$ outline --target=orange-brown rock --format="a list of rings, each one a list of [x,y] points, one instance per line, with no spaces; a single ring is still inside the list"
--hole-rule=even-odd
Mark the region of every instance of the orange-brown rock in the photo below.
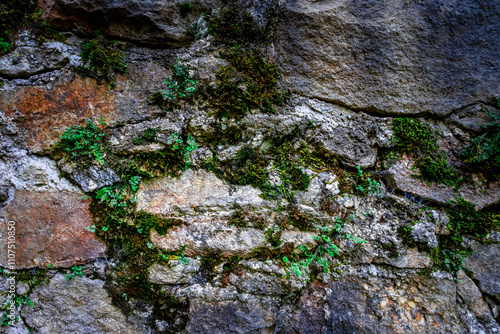
[[[0,265],[8,268],[8,221],[15,221],[15,268],[47,267],[48,263],[60,267],[69,267],[87,260],[104,256],[106,249],[104,243],[96,239],[94,234],[85,230],[85,226],[92,225],[92,218],[88,207],[90,201],[80,199],[81,194],[65,191],[51,191],[41,192],[22,190],[17,190],[12,201],[0,210]]]
[[[117,86],[116,90],[110,90],[109,85],[105,84],[98,85],[94,79],[81,77],[73,74],[63,75],[52,87],[42,86],[34,86],[18,87],[14,90],[8,90],[0,92],[0,111],[4,111],[8,117],[15,119],[24,130],[25,139],[30,149],[35,152],[47,152],[69,126],[76,125],[83,125],[87,119],[99,120],[101,116],[109,123],[145,117],[155,111],[148,107],[145,99],[160,86],[167,77],[165,69],[155,64],[143,64],[141,68],[131,65],[127,74],[117,76]]]

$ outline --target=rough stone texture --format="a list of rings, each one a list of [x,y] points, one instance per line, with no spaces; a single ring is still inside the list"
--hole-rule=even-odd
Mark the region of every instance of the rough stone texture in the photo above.
[[[433,263],[427,254],[418,252],[416,249],[409,249],[401,253],[398,257],[389,259],[385,258],[379,260],[375,259],[374,262],[377,263],[386,263],[398,268],[424,268],[428,267]]]
[[[0,57],[0,75],[9,78],[25,78],[30,76],[63,68],[69,61],[71,47],[61,42],[47,42],[43,47],[21,46],[18,47],[12,52]]]
[[[288,84],[296,91],[307,96],[336,101],[354,108],[394,114],[408,114],[431,113],[441,115],[500,94],[498,79],[500,75],[500,36],[500,4],[493,2],[486,4],[466,0],[450,1],[433,0],[417,1],[359,1],[345,0],[330,2],[311,2],[300,0],[284,2],[281,23],[278,27],[277,49],[280,55]]]
[[[212,303],[199,299],[191,300],[190,305],[190,321],[188,322],[187,329],[189,333],[212,333],[216,334],[229,333],[255,333],[270,334],[274,332],[275,316],[275,305],[269,301],[264,302],[249,296],[248,300],[240,301],[223,301],[216,303]]]
[[[260,191],[249,186],[235,186],[227,184],[216,177],[213,173],[202,170],[195,171],[190,169],[184,172],[179,179],[168,177],[155,179],[146,183],[142,183],[137,194],[138,200],[138,210],[143,210],[157,214],[166,215],[174,211],[191,212],[195,209],[212,211],[227,208],[241,207],[246,208],[251,207],[255,208],[269,206],[266,201],[259,197]]]
[[[428,222],[419,222],[412,227],[411,235],[415,241],[421,242],[427,245],[428,247],[433,248],[438,246],[438,242],[435,234],[436,228],[435,224]]]
[[[96,239],[94,234],[86,231],[85,227],[93,224],[88,207],[89,201],[80,199],[81,194],[64,191],[57,192],[53,191],[38,192],[34,191],[17,190],[14,197],[10,203],[0,210],[1,226],[0,240],[7,246],[7,223],[13,220],[16,224],[16,268],[47,267],[48,263],[60,267],[69,267],[87,260],[105,256],[106,247],[102,241]],[[7,247],[3,247],[0,251],[0,264],[4,267],[8,267],[8,258]]]
[[[492,320],[492,315],[488,306],[486,302],[483,300],[482,295],[478,288],[470,278],[462,270],[458,272],[457,277],[459,281],[458,284],[458,293],[467,304],[469,308],[474,314],[481,322],[488,322]]]
[[[414,276],[406,279],[389,279],[374,277],[363,278],[353,277],[344,277],[338,281],[331,282],[327,285],[313,284],[314,291],[306,293],[300,298],[297,310],[290,318],[290,327],[284,327],[283,333],[407,333],[466,333],[467,329],[456,309],[455,290],[454,282],[446,279]]]
[[[200,222],[195,222],[176,227],[170,229],[168,235],[162,236],[153,231],[151,237],[151,241],[157,246],[168,251],[178,251],[185,245],[185,254],[189,256],[200,255],[205,255],[213,253],[218,253],[224,256],[242,256],[250,253],[256,248],[268,246],[268,243],[264,235],[264,231],[250,228],[246,228],[238,229],[233,227],[229,227],[224,223],[218,222],[218,219],[207,219],[206,221]]]
[[[408,193],[443,204],[447,203],[448,200],[454,200],[459,196],[472,203],[479,209],[492,205],[500,200],[500,182],[492,182],[488,184],[484,184],[479,180],[473,184],[468,183],[461,186],[457,192],[453,187],[449,187],[441,184],[438,185],[434,183],[430,185],[419,179],[411,176],[419,174],[418,169],[412,169],[414,162],[407,158],[395,163],[388,171],[387,178],[390,185],[395,188]]]
[[[74,181],[78,183],[84,192],[91,192],[102,187],[112,185],[113,183],[121,181],[121,180],[116,174],[113,170],[107,167],[99,167],[94,166],[84,169],[76,169],[71,173],[71,177]]]
[[[219,6],[220,2],[216,0],[204,1],[195,1],[189,2],[193,8],[187,12],[185,18],[181,13],[181,5],[185,2],[179,1],[160,2],[151,0],[144,1],[136,0],[131,1],[123,0],[110,2],[94,1],[52,0],[38,0],[39,5],[44,11],[43,18],[56,28],[64,29],[81,30],[91,33],[95,31],[96,27],[108,35],[140,44],[166,45],[179,46],[189,43],[188,30],[190,23],[198,18],[202,13]]]
[[[200,261],[193,259],[188,259],[189,263],[185,264],[177,260],[171,260],[168,266],[157,264],[153,264],[149,269],[150,274],[149,278],[150,282],[157,284],[182,284],[189,283],[193,275],[199,271],[200,267]]]
[[[498,261],[500,254],[500,244],[485,245],[475,242],[472,245],[475,252],[466,259],[465,263],[467,268],[474,272],[474,278],[482,292],[495,299],[496,302],[500,304],[500,261]]]
[[[145,99],[159,88],[167,75],[167,70],[155,64],[151,63],[145,66],[130,64],[127,75],[116,75],[117,88],[110,90],[107,84],[97,85],[95,79],[83,78],[71,72],[64,72],[55,77],[53,83],[49,85],[34,85],[0,90],[0,111],[5,112],[6,116],[18,122],[30,150],[36,152],[47,152],[69,126],[76,125],[84,125],[88,118],[98,121],[101,116],[109,123],[137,119],[143,119],[159,111],[148,106]]]
[[[64,275],[58,273],[51,281],[49,285],[42,285],[36,288],[30,297],[35,306],[23,308],[22,315],[26,320],[27,324],[41,334],[64,333],[135,333],[140,333],[139,329],[129,323],[121,311],[111,304],[111,299],[104,288],[104,281],[78,277],[68,281],[64,281]]]

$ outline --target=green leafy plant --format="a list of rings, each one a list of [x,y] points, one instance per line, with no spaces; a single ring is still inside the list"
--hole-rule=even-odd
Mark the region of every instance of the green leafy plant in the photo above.
[[[357,183],[356,190],[361,194],[371,196],[380,197],[384,197],[384,190],[382,186],[378,181],[374,180],[367,176],[359,166],[356,166],[357,170]]]
[[[187,65],[181,64],[178,58],[171,68],[173,73],[165,82],[167,88],[163,89],[149,97],[149,102],[162,106],[174,106],[181,100],[192,97],[196,92],[196,86],[199,82],[193,79],[189,73],[189,69]]]
[[[96,226],[94,225],[89,225],[91,226],[86,226],[85,229],[90,232],[93,233],[95,233]]]
[[[111,89],[113,89],[115,85],[115,73],[126,73],[127,67],[124,62],[124,44],[120,42],[107,40],[102,33],[97,32],[97,37],[81,44],[81,51],[80,56],[82,64],[79,68],[81,71],[91,77],[95,78],[99,84],[104,80],[109,81]]]
[[[128,205],[136,202],[135,196],[130,196],[127,186],[123,185],[115,185],[117,186],[105,187],[98,190],[96,194],[95,198],[101,202],[106,204],[109,208],[125,207]]]
[[[55,149],[62,149],[70,160],[85,166],[90,164],[95,161],[100,164],[104,164],[102,145],[102,138],[106,135],[102,132],[102,128],[106,125],[102,117],[99,126],[88,120],[85,127],[79,126],[72,126],[63,133],[59,142],[55,147]]]
[[[65,275],[64,280],[67,281],[75,278],[76,277],[83,277],[83,270],[84,266],[74,266],[71,268],[71,272]]]
[[[190,135],[188,135],[185,144],[179,133],[174,133],[168,138],[167,143],[172,145],[171,150],[175,151],[176,150],[180,150],[184,156],[185,166],[185,170],[189,169],[190,164],[189,159],[192,151],[199,149],[195,142],[194,138]]]
[[[483,126],[484,130],[482,134],[472,138],[470,143],[461,154],[467,164],[476,170],[486,171],[492,174],[498,174],[500,170],[500,114],[496,114],[492,112],[487,112],[493,119],[493,121]],[[496,98],[494,101],[500,110],[500,99]]]
[[[319,235],[312,237],[316,241],[316,245],[309,249],[302,245],[299,246],[300,254],[292,254],[293,258],[283,257],[283,262],[289,269],[287,276],[288,278],[290,274],[290,269],[298,277],[303,277],[308,281],[310,280],[311,276],[310,268],[314,263],[321,268],[325,274],[329,274],[333,266],[333,259],[339,255],[339,250],[333,241],[338,238],[344,238],[349,240],[356,244],[364,243],[368,242],[360,238],[349,233],[345,234],[342,233],[344,223],[336,216],[336,225],[331,229],[326,227],[318,226],[317,227],[320,231]]]
[[[10,43],[8,41],[4,41],[4,39],[2,38],[0,38],[0,53],[4,53],[7,52],[10,46]]]

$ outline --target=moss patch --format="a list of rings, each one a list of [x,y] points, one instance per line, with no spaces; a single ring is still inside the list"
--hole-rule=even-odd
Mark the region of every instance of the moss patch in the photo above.
[[[449,167],[446,159],[445,152],[439,151],[437,145],[438,137],[428,124],[419,119],[401,118],[394,118],[393,125],[395,144],[398,151],[411,156],[415,159],[416,165],[420,170],[420,178],[429,183],[433,182],[440,183],[450,186],[455,186],[459,181],[458,173]]]
[[[82,42],[81,46],[82,50],[80,56],[82,64],[79,68],[82,73],[96,79],[98,84],[101,84],[103,80],[110,82],[110,88],[112,89],[116,86],[115,79],[115,73],[126,73],[127,67],[124,62],[124,55],[125,45],[123,42],[107,40],[103,34],[98,32],[96,37],[86,42]]]

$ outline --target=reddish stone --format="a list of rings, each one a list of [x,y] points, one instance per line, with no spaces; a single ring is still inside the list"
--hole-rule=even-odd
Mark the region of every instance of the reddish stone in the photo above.
[[[97,121],[102,116],[107,123],[127,121],[133,118],[145,118],[150,114],[161,110],[148,108],[145,98],[160,88],[167,75],[166,69],[154,64],[145,64],[142,69],[137,66],[130,66],[127,75],[116,75],[117,88],[112,91],[107,83],[98,85],[94,79],[86,78],[72,74],[63,74],[52,88],[43,86],[36,86],[18,87],[14,90],[7,90],[0,92],[0,110],[5,111],[7,116],[17,120],[24,133],[25,139],[28,146],[34,152],[48,152],[54,143],[58,141],[62,133],[69,127],[75,125],[84,125],[87,119],[93,119]]]
[[[80,199],[81,194],[64,191],[53,191],[41,192],[18,190],[10,203],[0,210],[0,265],[8,268],[8,240],[7,227],[9,221],[15,221],[16,243],[15,255],[16,269],[36,267],[46,267],[49,263],[58,267],[69,267],[87,260],[105,256],[106,246],[102,241],[96,239],[94,234],[85,230],[85,226],[92,225],[92,218],[89,209],[89,201]]]

